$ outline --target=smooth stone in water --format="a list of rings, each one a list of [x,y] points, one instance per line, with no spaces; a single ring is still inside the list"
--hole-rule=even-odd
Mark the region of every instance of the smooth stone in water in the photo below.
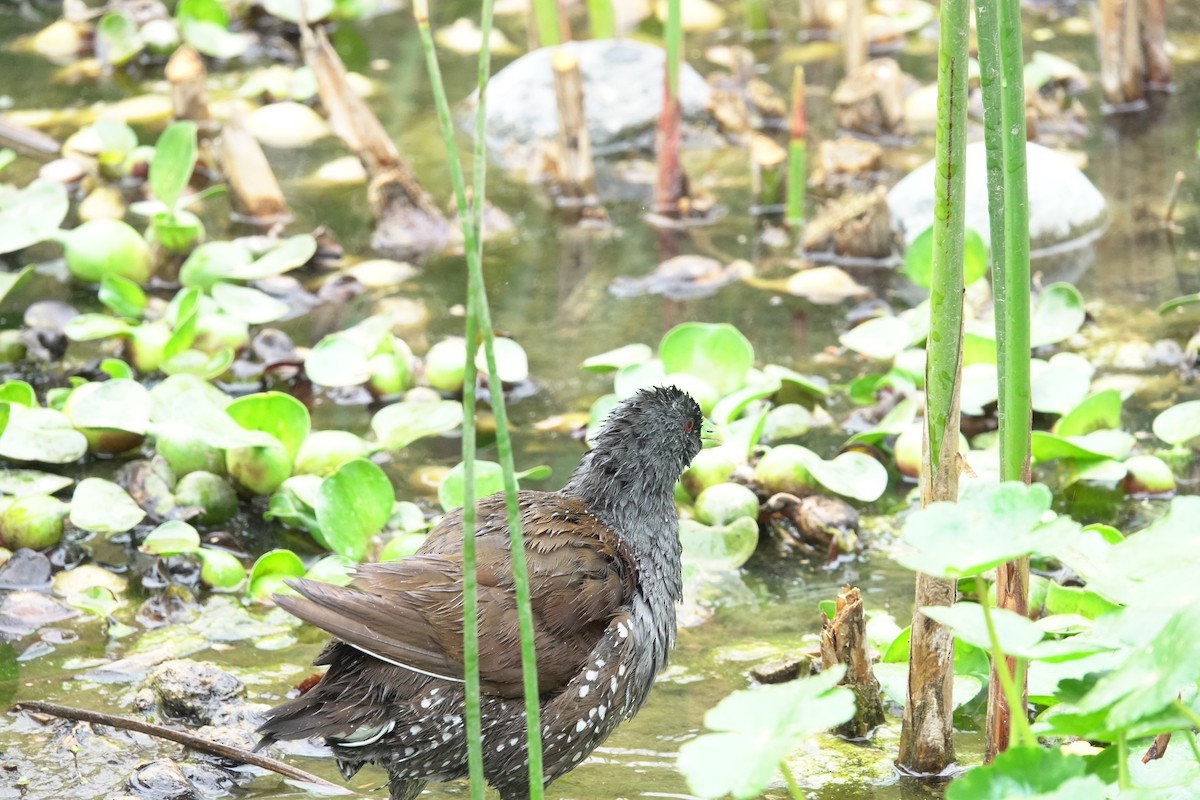
[[[661,47],[628,40],[587,40],[562,44],[577,57],[582,77],[586,119],[593,152],[599,155],[653,145],[654,129],[661,111],[664,52]],[[558,131],[558,117],[550,48],[543,48],[524,55],[497,73],[487,84],[487,136],[492,155],[508,168],[524,166],[517,153],[536,143],[555,143]],[[680,98],[685,121],[707,121],[710,89],[694,67],[684,64],[680,73]],[[475,95],[463,105],[468,117],[474,115]]]
[[[1103,231],[1107,222],[1106,203],[1103,196],[1087,177],[1062,154],[1035,143],[1027,143],[1027,157],[1031,256],[1035,258],[1049,256],[1091,244]],[[893,225],[901,232],[907,245],[933,223],[934,161],[929,161],[909,174],[892,188],[887,197]],[[977,231],[985,241],[989,241],[985,147],[981,141],[966,146],[966,226]]]

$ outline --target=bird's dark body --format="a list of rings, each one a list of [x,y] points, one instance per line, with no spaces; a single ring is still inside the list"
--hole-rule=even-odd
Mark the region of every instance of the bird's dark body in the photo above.
[[[674,481],[699,449],[700,413],[691,398],[675,389],[642,392],[616,409],[562,493],[522,492],[520,496],[537,647],[545,784],[574,768],[624,720],[641,708],[676,639],[674,602],[681,596],[680,551],[673,497]],[[428,781],[454,780],[467,774],[462,672],[461,511],[445,516],[416,555],[402,561],[361,567],[350,587],[298,582],[299,597],[278,597],[282,606],[337,637],[316,660],[330,669],[311,691],[274,709],[262,729],[265,741],[324,736],[347,778],[366,762],[387,769],[392,800],[411,800]],[[494,495],[479,502],[476,540],[478,581],[484,774],[505,800],[528,797],[528,768],[519,638],[503,495]]]

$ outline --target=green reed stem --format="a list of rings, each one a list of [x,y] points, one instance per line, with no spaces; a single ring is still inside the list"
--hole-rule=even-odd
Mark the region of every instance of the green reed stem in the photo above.
[[[1132,788],[1132,784],[1129,767],[1129,751],[1128,736],[1126,730],[1120,730],[1117,735],[1118,755],[1118,787],[1123,790],[1127,790]]]
[[[587,0],[587,7],[592,39],[607,39],[616,37],[616,20],[612,0]]]
[[[792,88],[789,124],[788,164],[785,224],[793,228],[799,227],[803,222],[806,190],[806,146],[807,124],[805,105],[805,74],[802,66],[796,66]]]
[[[681,16],[681,0],[668,0],[668,13],[664,31],[664,39],[666,54],[666,61],[668,102],[673,103],[677,101],[679,96],[679,77],[683,38]]]
[[[764,34],[768,32],[770,28],[770,19],[765,5],[764,0],[744,0],[744,11],[748,30],[756,34]]]
[[[414,15],[417,20],[452,179],[459,221],[463,230],[465,255],[468,269],[467,374],[474,376],[477,342],[482,338],[487,365],[501,466],[503,470],[520,633],[526,707],[531,800],[541,800],[543,793],[540,711],[529,588],[512,453],[503,396],[495,364],[494,340],[482,269],[482,218],[486,191],[486,162],[485,139],[486,88],[490,72],[490,58],[487,48],[481,49],[477,80],[478,90],[474,152],[474,194],[468,206],[462,168],[458,158],[450,110],[429,28],[427,0],[414,0]],[[478,655],[477,582],[475,571],[474,424],[475,384],[472,378],[464,384],[464,664],[467,686],[468,758],[473,800],[483,798],[482,749]],[[492,26],[492,0],[482,0],[481,34],[486,42]]]
[[[1001,649],[993,618],[987,593],[987,584],[981,576],[975,576],[975,583],[988,634],[994,670],[999,680],[1010,709],[1012,709],[1011,724],[1017,746],[1037,747],[1037,742],[1023,709],[1021,692],[1017,687],[1014,677],[1009,671],[1005,655]],[[1019,664],[1022,660],[1016,659]]]
[[[785,760],[780,762],[779,769],[783,776],[788,787],[790,797],[794,800],[803,800],[804,794],[796,781],[792,771]]]
[[[943,438],[955,407],[961,352],[963,293],[963,250],[965,210],[965,152],[966,144],[969,13],[967,0],[945,0],[941,6],[935,169],[935,206],[934,210],[930,332],[928,339],[927,393],[930,462],[935,474],[939,466]]]
[[[557,45],[561,43],[561,33],[559,17],[558,0],[532,0],[532,6],[539,47],[548,47]]]

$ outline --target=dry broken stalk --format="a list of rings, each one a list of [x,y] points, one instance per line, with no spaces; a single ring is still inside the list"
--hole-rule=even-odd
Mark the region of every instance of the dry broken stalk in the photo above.
[[[176,50],[169,59],[165,68],[165,76],[170,86],[174,117],[179,120],[189,120],[196,122],[201,132],[211,132],[213,127],[206,88],[207,76],[206,68],[200,55],[192,46],[184,44]]]
[[[1146,79],[1150,89],[1162,91],[1169,90],[1171,83],[1171,68],[1166,39],[1166,0],[1140,0],[1142,7],[1141,43],[1146,71]]]
[[[846,664],[847,672],[839,684],[849,687],[855,695],[856,709],[854,717],[836,729],[836,733],[854,739],[864,738],[885,721],[884,709],[880,697],[880,686],[872,671],[867,649],[865,614],[860,591],[857,587],[845,586],[836,597],[836,608],[833,620],[825,619],[822,626],[820,649],[822,669],[827,669],[837,664]]]
[[[306,65],[312,70],[321,100],[333,131],[360,159],[368,176],[368,198],[376,224],[371,246],[401,257],[416,257],[439,252],[451,242],[452,232],[450,224],[400,155],[376,116],[349,84],[344,65],[332,47],[323,29],[313,30],[307,26],[301,26],[302,51]]]
[[[868,53],[868,45],[865,24],[866,15],[865,0],[847,0],[843,34],[844,64],[846,74],[850,74],[867,63]]]
[[[557,184],[559,206],[571,211],[575,219],[605,220],[606,216],[595,195],[595,172],[585,114],[582,77],[576,56],[568,49],[559,46],[552,56],[558,111]]]
[[[220,167],[230,188],[232,204],[237,218],[258,224],[269,225],[290,220],[292,216],[281,188],[259,143],[249,129],[244,111],[237,107],[223,128],[216,151]]]
[[[1140,0],[1099,0],[1098,7],[1099,26],[1097,31],[1100,61],[1100,80],[1105,102],[1116,109],[1123,109],[1141,103],[1144,98],[1144,68],[1141,45],[1139,17]]]

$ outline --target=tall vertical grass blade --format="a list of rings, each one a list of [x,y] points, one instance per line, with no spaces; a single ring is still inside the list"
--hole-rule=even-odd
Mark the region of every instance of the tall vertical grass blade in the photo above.
[[[794,73],[789,124],[788,168],[785,222],[790,228],[797,228],[803,223],[807,175],[806,162],[806,147],[807,125],[805,105],[805,74],[802,66],[796,66]]]
[[[681,0],[667,0],[668,13],[664,31],[664,41],[666,53],[666,65],[667,97],[673,103],[678,101],[679,89],[680,60],[682,56],[682,21]]]
[[[480,53],[474,161],[475,190],[472,207],[468,205],[462,170],[457,154],[450,111],[429,28],[427,0],[414,0],[414,14],[417,20],[452,178],[468,270],[468,374],[474,375],[472,342],[482,339],[491,387],[502,386],[496,371],[493,335],[482,270],[482,214],[485,201],[486,158],[484,133],[486,104],[486,86],[490,71],[490,60],[486,47]],[[541,800],[543,794],[540,713],[528,579],[518,505],[511,444],[502,392],[495,390],[491,393],[499,453],[504,479],[520,631],[526,710],[531,800]],[[474,563],[474,548],[473,445],[474,380],[464,385],[464,464],[465,480],[464,533],[464,664],[467,680],[468,759],[471,772],[472,798],[482,799],[483,786],[478,671],[477,586]],[[483,0],[481,30],[484,42],[489,37],[492,21],[492,1]]]
[[[926,375],[927,406],[921,484],[921,503],[957,499],[959,407],[963,313],[963,245],[965,229],[965,162],[969,19],[969,0],[942,0],[940,25],[931,302]],[[905,705],[898,761],[902,770],[924,774],[942,772],[954,759],[952,719],[953,638],[948,630],[917,611],[912,624],[907,701]],[[954,604],[956,583],[918,574],[915,607]]]
[[[1023,60],[1018,1],[1014,0],[976,0],[977,20],[987,155],[989,213],[997,351],[1000,480],[1030,481],[1031,397],[1030,356],[1030,281]],[[1008,746],[1013,720],[994,668],[989,690],[985,754],[988,761]],[[997,606],[1025,615],[1028,607],[1028,559],[1003,564],[997,571]],[[1018,687],[1024,706],[1025,684]],[[1011,672],[1015,666],[1010,659],[1006,669]]]
[[[532,9],[539,47],[548,47],[560,44],[562,40],[558,4],[558,0],[532,0]]]
[[[591,37],[595,39],[615,38],[616,34],[616,19],[612,0],[587,0],[587,6]]]

